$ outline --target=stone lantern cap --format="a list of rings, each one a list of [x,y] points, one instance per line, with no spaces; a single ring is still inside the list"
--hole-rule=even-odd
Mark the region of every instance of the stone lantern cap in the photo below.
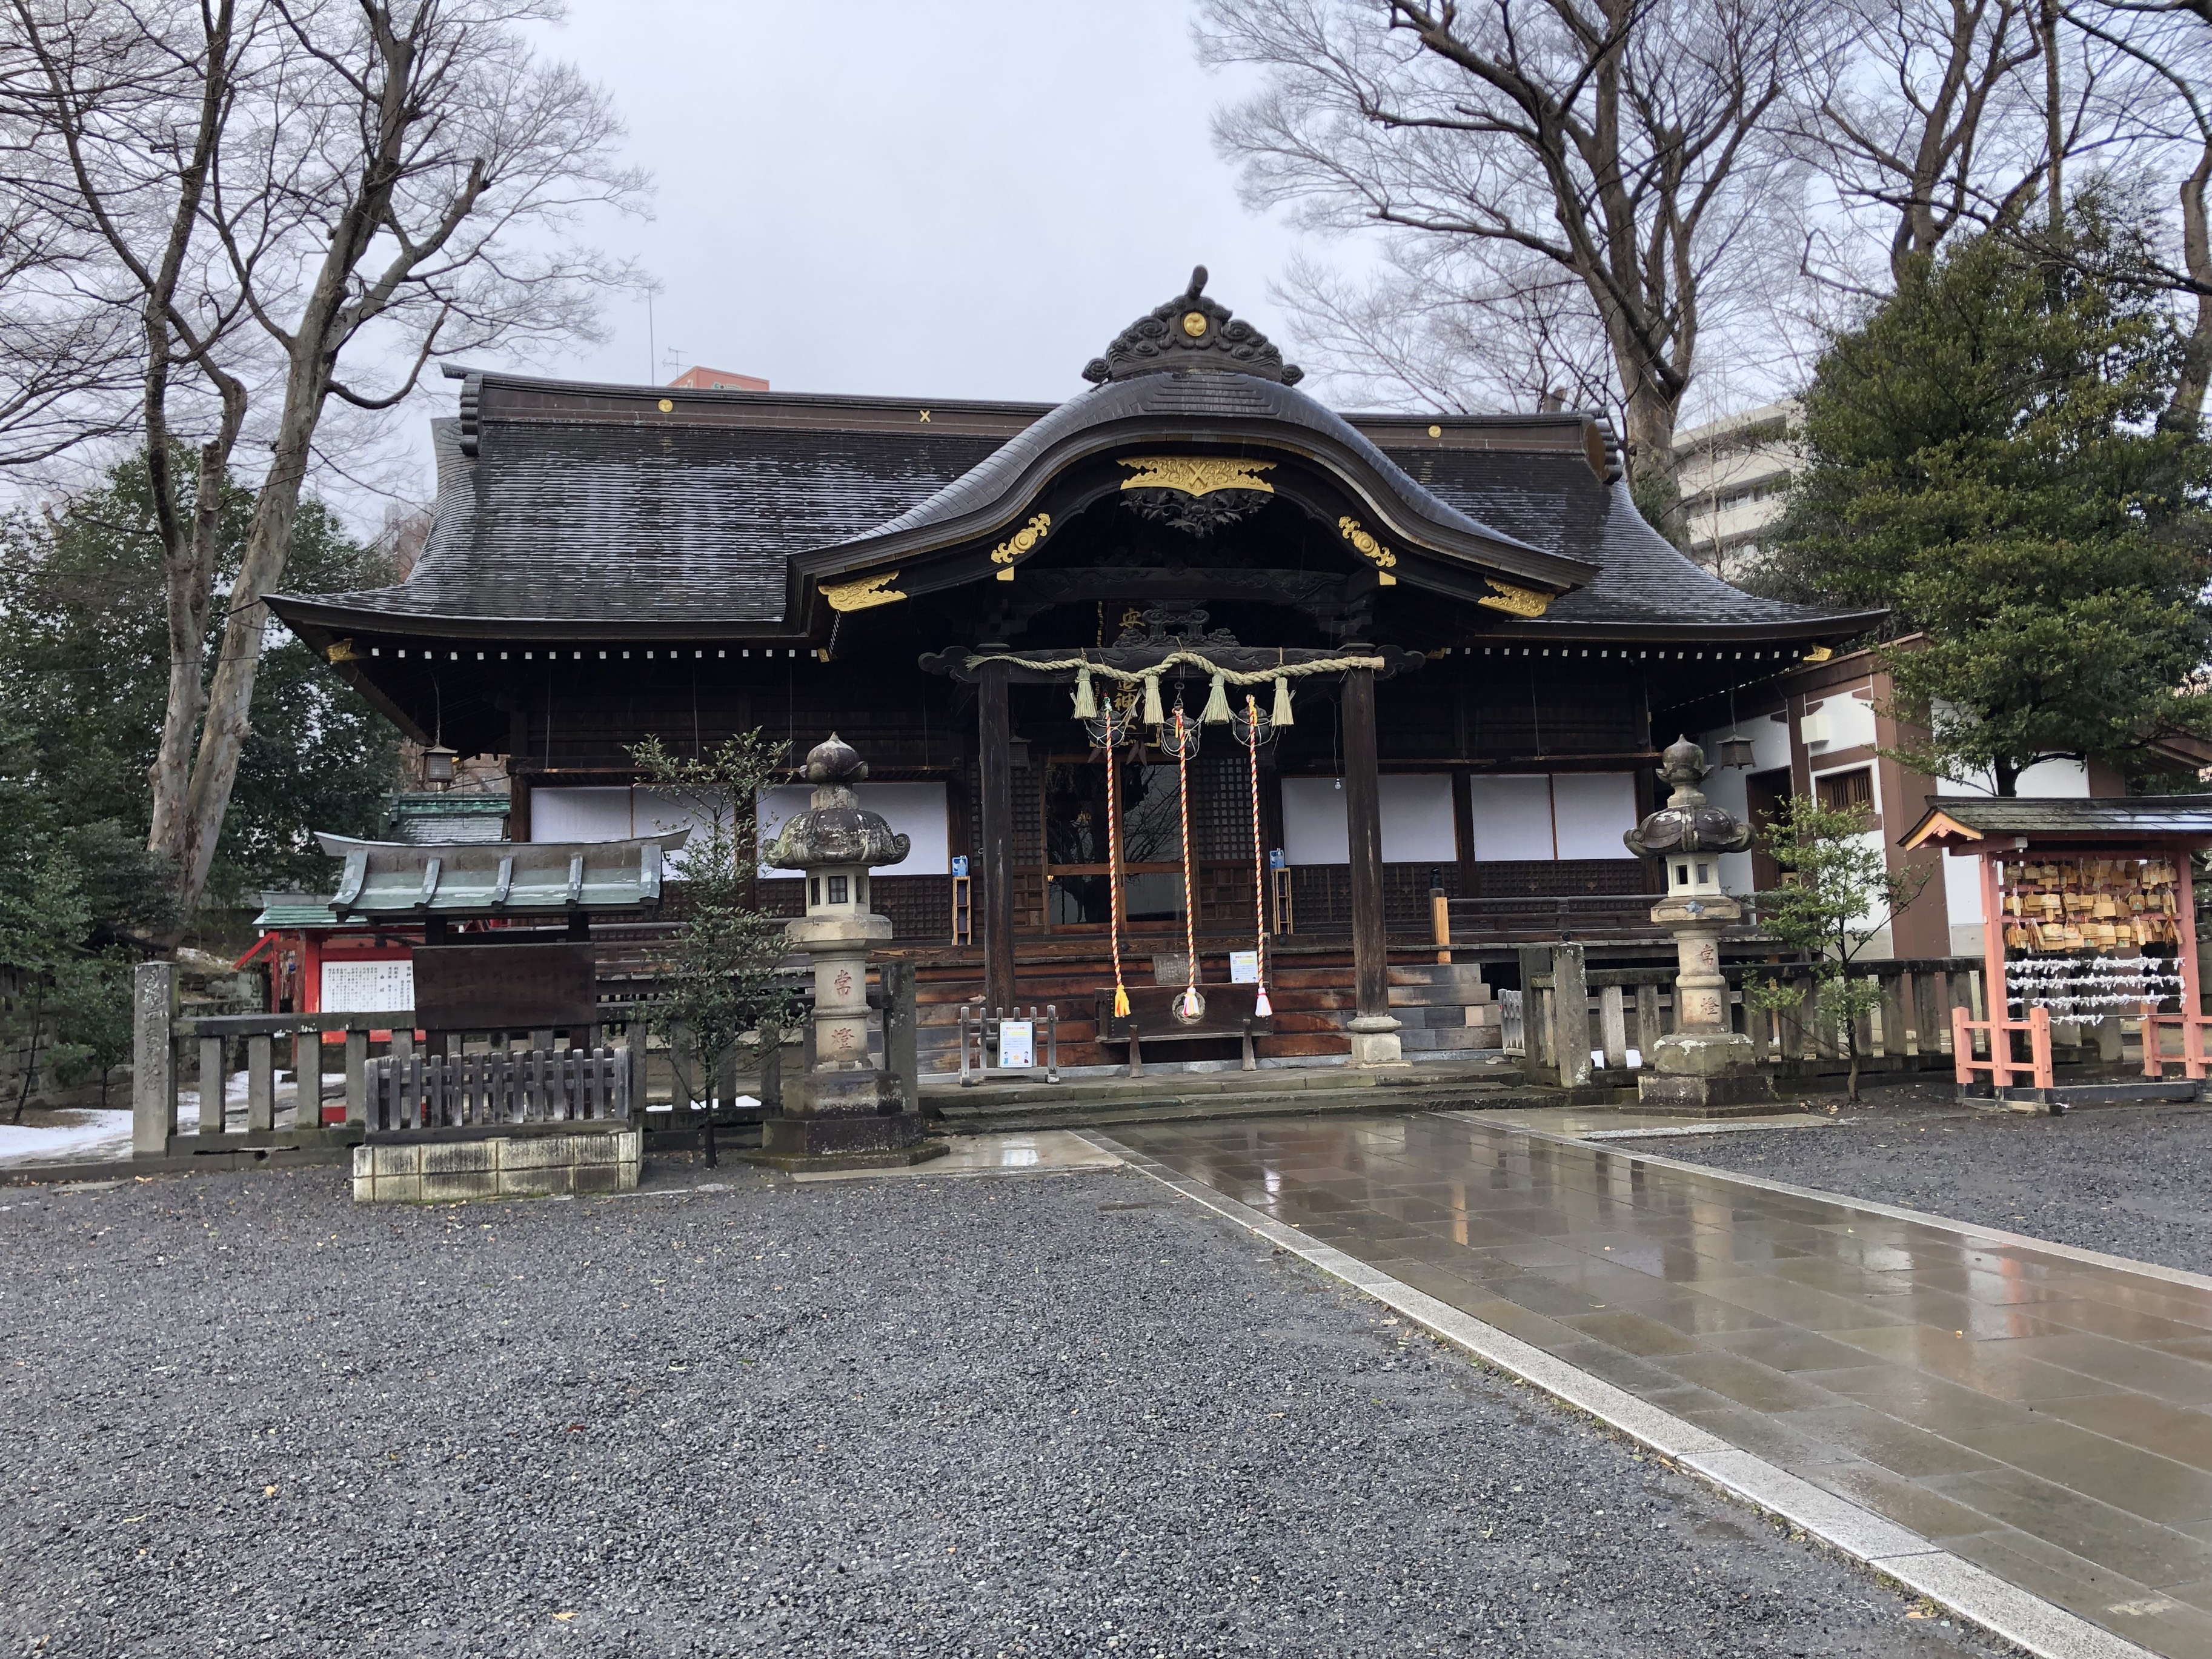
[[[1749,849],[1754,835],[1752,827],[1723,808],[1711,804],[1698,786],[1708,772],[1702,748],[1683,737],[1662,752],[1659,777],[1674,786],[1668,802],[1623,836],[1625,845],[1638,855],[1662,858],[1679,853],[1736,853]]]
[[[882,866],[903,862],[910,851],[910,837],[893,831],[882,815],[861,807],[852,786],[866,778],[868,768],[850,745],[835,733],[808,753],[806,778],[813,785],[809,809],[787,818],[763,854],[763,861],[776,868],[802,870],[830,866]]]

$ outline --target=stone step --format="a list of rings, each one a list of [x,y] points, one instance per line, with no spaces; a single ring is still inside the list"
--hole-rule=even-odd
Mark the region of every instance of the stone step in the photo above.
[[[1143,1099],[1071,1100],[1055,1107],[1030,1102],[1003,1102],[944,1111],[937,1127],[955,1134],[1202,1119],[1352,1112],[1379,1113],[1491,1108],[1506,1103],[1533,1104],[1526,1091],[1499,1083],[1470,1083],[1418,1088],[1354,1088],[1221,1095],[1194,1095],[1166,1088]]]
[[[1407,1068],[1357,1070],[1348,1067],[1275,1067],[1255,1071],[1169,1072],[1155,1065],[1144,1079],[1119,1076],[1069,1079],[1058,1085],[1029,1082],[986,1082],[963,1088],[948,1079],[926,1079],[921,1092],[925,1106],[950,1111],[988,1105],[1031,1105],[1056,1108],[1068,1103],[1109,1102],[1151,1093],[1211,1097],[1380,1091],[1385,1092],[1482,1085],[1516,1085],[1522,1079],[1519,1068],[1501,1055],[1438,1058]]]

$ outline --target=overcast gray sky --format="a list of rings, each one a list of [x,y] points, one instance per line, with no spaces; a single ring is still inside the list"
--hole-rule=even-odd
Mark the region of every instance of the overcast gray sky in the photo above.
[[[778,390],[1058,399],[1084,389],[1079,370],[1123,325],[1182,289],[1194,263],[1210,267],[1212,295],[1281,340],[1268,289],[1298,241],[1293,231],[1244,209],[1207,133],[1210,112],[1237,88],[1196,64],[1188,0],[863,0],[835,7],[758,0],[573,0],[569,19],[546,42],[610,89],[630,128],[629,155],[658,177],[654,222],[611,225],[601,240],[635,252],[665,285],[653,306],[653,362],[643,302],[611,303],[611,340],[553,361],[547,373],[629,382],[672,378],[665,357],[768,377]]]

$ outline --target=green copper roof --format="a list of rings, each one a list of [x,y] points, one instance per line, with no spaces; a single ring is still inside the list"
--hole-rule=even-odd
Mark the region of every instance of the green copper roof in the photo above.
[[[688,830],[667,836],[599,842],[417,844],[360,841],[324,833],[317,836],[325,854],[344,860],[344,872],[327,908],[334,921],[428,918],[446,920],[645,912],[659,907],[665,854],[684,845]]]

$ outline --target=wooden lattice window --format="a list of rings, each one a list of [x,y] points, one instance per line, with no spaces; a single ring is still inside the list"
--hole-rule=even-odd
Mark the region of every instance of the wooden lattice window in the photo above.
[[[1826,810],[1871,815],[1874,809],[1872,768],[1863,767],[1823,775],[1815,781],[1819,804]]]

